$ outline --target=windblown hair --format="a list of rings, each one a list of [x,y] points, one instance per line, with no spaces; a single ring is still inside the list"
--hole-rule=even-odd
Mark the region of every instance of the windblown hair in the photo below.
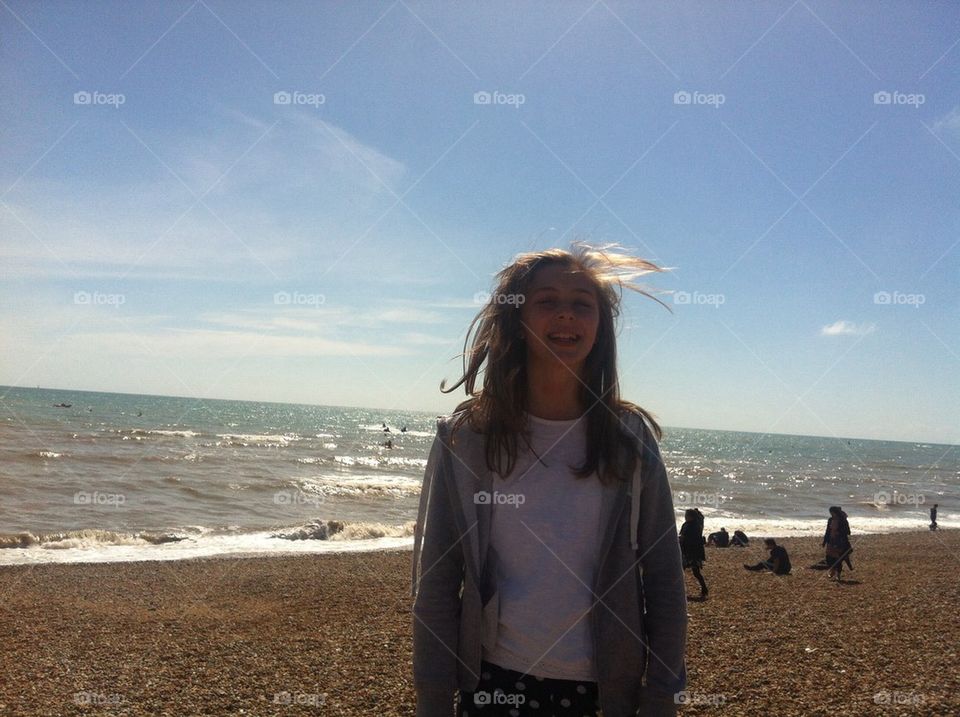
[[[629,479],[636,465],[636,439],[622,427],[622,414],[628,411],[640,416],[660,440],[662,430],[652,415],[639,406],[620,398],[617,368],[615,321],[619,317],[623,286],[669,307],[640,285],[631,282],[639,276],[665,270],[649,261],[616,251],[617,245],[593,246],[575,241],[569,251],[558,248],[520,255],[497,274],[496,290],[468,327],[463,354],[464,375],[448,390],[444,379],[439,390],[448,394],[462,385],[469,398],[458,405],[455,412],[462,412],[453,428],[454,434],[466,420],[474,430],[486,435],[486,466],[505,479],[516,465],[519,435],[530,445],[524,414],[527,410],[527,357],[519,308],[525,298],[537,270],[555,264],[583,274],[595,285],[599,312],[597,339],[585,362],[580,391],[580,404],[586,407],[587,451],[584,464],[574,470],[577,477],[586,477],[596,472],[603,483]],[[476,391],[477,379],[483,369],[482,390]]]

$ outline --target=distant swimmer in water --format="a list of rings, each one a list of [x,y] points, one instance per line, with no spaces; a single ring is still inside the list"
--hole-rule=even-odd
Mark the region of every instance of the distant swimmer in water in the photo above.
[[[64,403],[60,402],[62,403],[56,404],[54,404],[54,407],[63,408],[68,408],[72,406],[72,404]]]
[[[383,446],[389,449],[393,449],[393,444],[392,439],[390,439],[384,443],[380,444]]]
[[[407,428],[405,424],[401,429],[401,433],[405,433],[407,430]]]
[[[140,417],[142,416],[142,411],[138,411],[138,412],[137,416]]]

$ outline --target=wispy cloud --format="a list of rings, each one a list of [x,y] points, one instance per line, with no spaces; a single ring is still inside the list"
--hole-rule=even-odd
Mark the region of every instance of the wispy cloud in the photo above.
[[[936,119],[932,124],[932,130],[938,134],[944,134],[948,133],[954,136],[960,137],[960,105],[953,108],[950,112]]]
[[[827,336],[854,335],[858,336],[873,333],[876,329],[875,324],[856,324],[852,322],[844,320],[840,320],[821,328],[821,335]]]
[[[225,118],[216,135],[154,136],[134,127],[146,148],[122,127],[115,138],[114,162],[139,165],[144,181],[118,188],[81,173],[71,180],[21,181],[0,210],[0,255],[7,276],[121,277],[241,280],[256,276],[289,276],[310,263],[321,263],[342,235],[358,234],[393,203],[407,172],[405,165],[341,128],[293,108],[265,135],[271,124],[236,111],[223,111]],[[79,153],[95,153],[98,148],[84,146]]]
[[[252,308],[229,312],[210,311],[200,314],[197,318],[203,323],[251,331],[265,331],[290,330],[311,332],[328,331],[333,328],[345,330],[382,329],[405,325],[438,325],[447,323],[447,318],[438,312],[425,309],[412,302],[401,305],[379,309],[369,309],[351,304],[329,305],[320,305],[314,308],[286,307]]]
[[[333,339],[319,336],[287,335],[273,335],[260,332],[203,330],[199,329],[164,329],[156,331],[106,332],[73,334],[72,339],[92,354],[103,356],[134,356],[153,355],[164,356],[177,361],[200,361],[212,359],[230,360],[239,356],[280,358],[291,357],[356,356],[397,356],[414,354],[411,349],[379,342],[362,342]]]

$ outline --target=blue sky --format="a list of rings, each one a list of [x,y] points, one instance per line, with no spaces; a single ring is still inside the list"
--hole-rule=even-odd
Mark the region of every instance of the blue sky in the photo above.
[[[464,332],[493,276],[517,252],[566,245],[574,238],[617,243],[674,270],[651,280],[674,310],[672,314],[640,296],[627,295],[620,339],[622,393],[675,426],[960,443],[960,292],[960,8],[950,3],[592,3],[260,3],[211,0],[162,3],[3,2],[1,2],[0,294],[2,298],[0,384],[448,411],[463,397],[438,393],[441,378],[457,379]]]

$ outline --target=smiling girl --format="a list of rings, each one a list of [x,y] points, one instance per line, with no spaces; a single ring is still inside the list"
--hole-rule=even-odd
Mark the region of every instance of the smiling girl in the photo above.
[[[470,326],[464,353],[464,374],[446,393],[463,385],[468,397],[450,417],[441,417],[424,476],[413,558],[414,670],[418,715],[472,715],[596,715],[599,708],[605,716],[675,714],[675,695],[685,688],[686,609],[682,567],[670,490],[657,443],[662,431],[649,413],[619,396],[615,328],[623,286],[654,298],[631,280],[662,269],[649,262],[611,249],[575,244],[571,251],[557,249],[521,255],[498,274],[496,290]],[[475,389],[482,368],[482,389]]]

